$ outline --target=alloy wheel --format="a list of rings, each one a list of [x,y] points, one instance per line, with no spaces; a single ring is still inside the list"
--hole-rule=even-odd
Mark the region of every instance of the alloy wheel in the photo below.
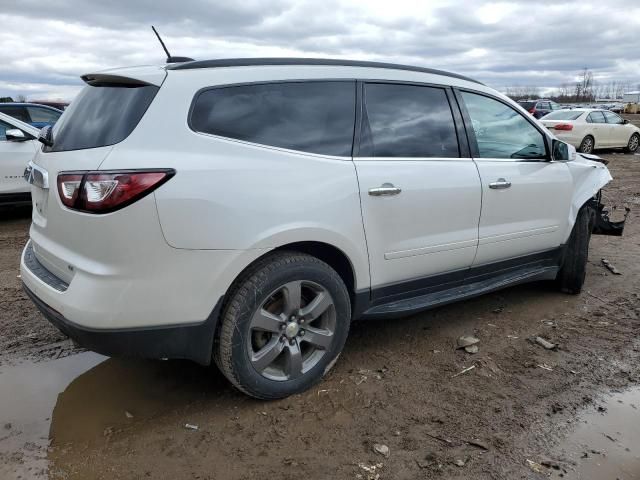
[[[298,378],[316,366],[332,345],[336,324],[336,312],[333,299],[327,290],[315,282],[300,280],[286,283],[270,294],[253,315],[250,322],[250,333],[247,339],[247,350],[251,364],[256,371],[266,378],[278,381],[284,381]]]

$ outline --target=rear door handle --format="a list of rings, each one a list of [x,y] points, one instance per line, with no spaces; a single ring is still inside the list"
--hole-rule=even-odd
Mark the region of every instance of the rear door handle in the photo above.
[[[380,187],[372,188],[368,190],[369,195],[374,196],[390,196],[399,194],[402,191],[401,188],[397,187],[390,183],[383,183]]]
[[[512,184],[508,181],[503,178],[499,178],[498,180],[489,184],[490,189],[505,189],[510,188]]]

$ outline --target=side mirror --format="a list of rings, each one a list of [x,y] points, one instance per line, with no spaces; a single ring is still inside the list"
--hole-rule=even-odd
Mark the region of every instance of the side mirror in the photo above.
[[[577,153],[575,147],[571,145],[556,139],[553,139],[552,144],[552,154],[553,160],[560,161],[572,161],[576,159]]]
[[[18,129],[6,129],[5,134],[7,141],[19,142],[28,140],[28,138],[22,130]]]
[[[627,119],[623,119],[623,122],[621,123],[625,124],[629,124],[631,122]]]

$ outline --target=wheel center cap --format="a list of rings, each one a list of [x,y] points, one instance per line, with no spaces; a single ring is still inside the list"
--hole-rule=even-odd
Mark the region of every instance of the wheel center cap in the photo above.
[[[299,331],[299,325],[295,322],[288,322],[285,328],[285,335],[290,339],[295,338]]]

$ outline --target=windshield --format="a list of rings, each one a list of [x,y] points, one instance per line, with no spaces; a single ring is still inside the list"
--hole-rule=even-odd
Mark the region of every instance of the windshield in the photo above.
[[[565,110],[557,111],[547,114],[544,118],[544,120],[575,120],[581,116],[585,111]]]
[[[44,152],[55,152],[93,148],[112,145],[124,140],[133,130],[137,125],[158,91],[159,87],[148,85],[116,85],[109,84],[97,86],[86,85],[62,115],[53,128],[53,146],[44,148]]]
[[[538,102],[532,101],[520,101],[518,102],[525,110],[529,110],[536,106],[534,105]]]

